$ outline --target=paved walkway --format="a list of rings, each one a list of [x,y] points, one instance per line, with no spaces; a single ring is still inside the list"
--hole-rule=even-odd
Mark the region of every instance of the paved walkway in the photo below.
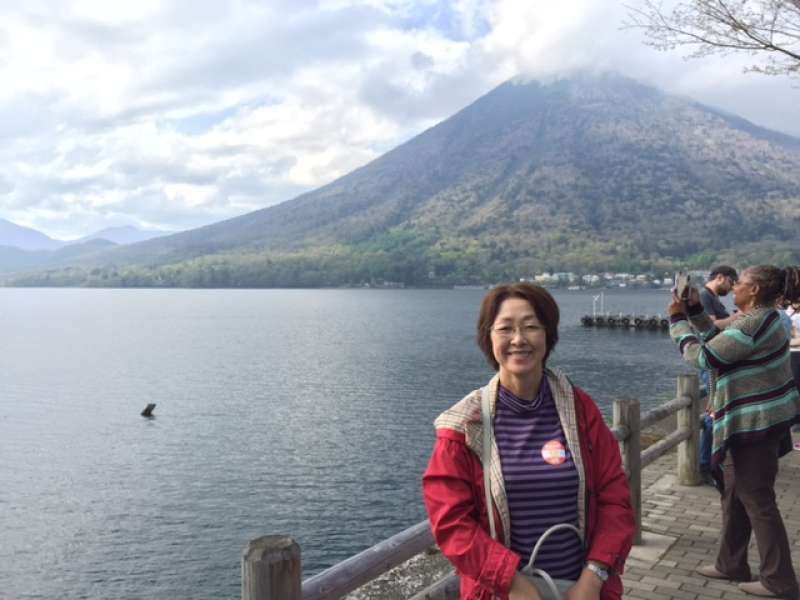
[[[707,579],[693,572],[697,566],[715,562],[721,520],[719,494],[710,486],[685,487],[676,484],[676,454],[673,452],[643,470],[642,516],[645,544],[635,548],[628,560],[624,577],[625,598],[656,600],[752,599],[756,597],[744,594],[732,583]],[[781,460],[776,492],[792,548],[795,570],[800,574],[800,452],[795,451]],[[754,576],[758,571],[758,554],[754,538],[751,542],[749,557]]]

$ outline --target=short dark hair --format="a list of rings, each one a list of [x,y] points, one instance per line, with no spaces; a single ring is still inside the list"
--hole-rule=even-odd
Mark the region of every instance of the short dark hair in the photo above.
[[[709,274],[708,281],[711,281],[717,277],[717,275],[722,275],[725,277],[730,277],[734,282],[738,280],[738,276],[737,271],[733,268],[729,266],[725,265],[720,265],[713,268]]]
[[[477,344],[486,357],[490,365],[497,371],[500,367],[494,356],[491,338],[491,330],[502,303],[508,298],[519,298],[527,301],[533,309],[538,320],[544,325],[546,334],[546,352],[543,360],[544,364],[558,341],[558,328],[560,313],[558,306],[551,294],[543,287],[528,283],[511,283],[497,286],[490,290],[484,298],[481,304],[477,326]]]

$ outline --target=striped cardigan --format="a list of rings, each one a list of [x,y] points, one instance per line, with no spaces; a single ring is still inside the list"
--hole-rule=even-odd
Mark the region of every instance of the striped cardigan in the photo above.
[[[778,435],[794,423],[800,422],[800,396],[794,383],[790,365],[789,342],[777,311],[770,308],[758,308],[735,321],[723,331],[716,328],[700,306],[690,308],[689,322],[683,313],[671,316],[670,335],[678,344],[683,357],[691,366],[710,371],[710,393],[714,412],[712,465],[720,464],[731,445],[755,442]]]

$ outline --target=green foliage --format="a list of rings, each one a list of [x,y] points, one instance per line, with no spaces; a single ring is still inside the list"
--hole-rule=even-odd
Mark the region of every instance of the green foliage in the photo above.
[[[609,271],[636,273],[670,272],[680,268],[703,269],[719,262],[742,266],[756,263],[800,264],[800,250],[792,244],[756,243],[721,252],[703,251],[679,260],[637,254],[636,245],[582,240],[580,244],[569,238],[556,238],[538,247],[534,244],[527,253],[520,252],[501,241],[493,240],[483,244],[473,239],[451,238],[435,241],[428,235],[417,236],[413,231],[396,229],[366,242],[353,245],[333,245],[290,253],[236,252],[210,255],[160,266],[111,266],[86,268],[74,267],[18,276],[5,282],[20,286],[157,287],[206,288],[262,288],[329,287],[399,284],[422,287],[464,284],[486,284],[531,276],[540,272],[570,271],[579,274]]]

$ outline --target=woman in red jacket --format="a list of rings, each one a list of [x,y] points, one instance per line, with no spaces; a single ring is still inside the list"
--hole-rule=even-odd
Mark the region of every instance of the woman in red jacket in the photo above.
[[[569,522],[582,532],[582,540],[572,531],[561,531],[546,539],[535,563],[554,577],[576,581],[565,595],[570,600],[622,598],[621,572],[631,545],[635,524],[627,481],[622,468],[618,445],[592,399],[555,369],[546,368],[546,361],[558,338],[559,309],[546,289],[525,282],[495,287],[483,300],[478,321],[478,344],[497,373],[487,386],[471,393],[436,419],[436,444],[423,479],[423,493],[434,537],[445,556],[452,562],[460,577],[462,599],[488,600],[494,597],[516,600],[539,600],[537,588],[520,573],[541,533],[554,524]],[[485,396],[490,407],[493,437],[488,468],[497,540],[491,535],[484,490],[481,403]]]

